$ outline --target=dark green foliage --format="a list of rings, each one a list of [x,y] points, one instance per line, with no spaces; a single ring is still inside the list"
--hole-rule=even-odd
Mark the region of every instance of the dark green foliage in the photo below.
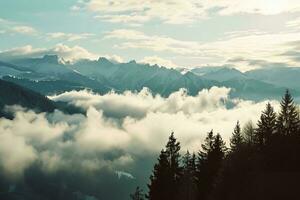
[[[244,141],[243,136],[242,138],[241,128],[239,122],[239,121],[238,121],[234,129],[234,131],[230,140],[230,145],[231,151],[235,151],[239,149],[242,145]]]
[[[150,177],[149,192],[148,197],[150,200],[177,199],[179,198],[179,186],[180,180],[182,173],[182,169],[180,165],[180,153],[179,155],[180,148],[180,144],[174,136],[174,133],[172,133],[166,146],[166,150],[162,150],[157,163],[154,167],[153,173]]]
[[[220,135],[221,134],[218,134],[214,136],[213,131],[210,131],[207,136],[205,140],[205,142],[202,146],[202,151],[199,152],[199,154],[197,166],[197,176],[198,194],[198,198],[205,199],[206,199],[214,187],[215,182],[223,161],[225,155],[226,149],[227,151],[225,144],[222,139]]]
[[[168,168],[169,170],[169,165],[166,153],[163,149],[158,159],[158,163],[154,166],[153,174],[150,177],[149,191],[148,198],[151,200],[158,200],[167,199],[170,195],[172,191],[171,191],[168,184],[170,180],[169,173]]]
[[[297,108],[289,92],[287,91],[281,102],[281,108],[278,117],[270,103],[266,104],[266,109],[262,112],[256,129],[251,121],[247,122],[242,131],[238,121],[235,127],[230,142],[230,151],[227,150],[220,134],[214,135],[213,131],[208,133],[201,150],[198,155],[197,163],[195,163],[195,156],[188,152],[183,156],[182,161],[183,172],[182,172],[180,188],[180,199],[221,200],[245,200],[262,199],[266,200],[281,199],[298,199],[298,190],[300,175],[300,159],[299,155],[300,149],[300,131],[299,114]],[[163,199],[174,199],[167,195]],[[172,192],[176,192],[178,188],[174,187]]]
[[[172,177],[172,185],[177,185],[180,178],[182,172],[182,168],[180,166],[180,144],[176,139],[174,136],[174,133],[172,133],[166,146],[166,152],[168,160],[170,173]]]
[[[245,143],[249,146],[253,145],[254,143],[255,132],[255,128],[253,123],[252,121],[248,121],[244,126],[242,132],[244,140]]]
[[[277,125],[277,130],[279,134],[284,135],[295,135],[299,133],[299,122],[300,124],[299,118],[299,114],[296,106],[291,95],[288,90],[287,90],[281,102],[281,110],[278,116]]]
[[[190,152],[188,150],[187,152],[183,157],[182,162],[183,168],[183,172],[180,183],[180,197],[179,199],[193,200],[197,198],[197,191],[196,172],[196,156],[193,152],[193,154],[188,153]]]
[[[257,128],[258,127],[255,132],[255,136],[254,140],[257,146],[258,145],[260,149],[261,148],[265,145],[269,144],[272,138],[276,132],[276,113],[275,113],[273,108],[269,102],[266,106],[266,108],[262,113],[260,119],[257,124]]]
[[[215,189],[211,194],[212,199],[221,200],[237,200],[242,199],[246,200],[261,199],[297,199],[297,187],[300,176],[300,159],[299,155],[300,149],[300,138],[298,132],[300,127],[299,122],[299,118],[297,109],[289,92],[287,91],[281,102],[281,109],[277,119],[273,107],[268,103],[260,118],[257,125],[257,129],[253,132],[253,125],[248,123],[244,131],[245,142],[249,145],[244,145],[239,149],[228,154],[223,165],[222,173],[219,177],[219,181]],[[254,146],[251,141],[254,132]]]

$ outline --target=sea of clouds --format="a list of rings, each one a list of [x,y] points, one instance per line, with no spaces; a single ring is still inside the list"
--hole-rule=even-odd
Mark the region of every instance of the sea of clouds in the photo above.
[[[25,169],[37,162],[45,172],[52,173],[61,169],[93,171],[103,168],[107,168],[117,171],[126,170],[130,166],[134,165],[144,157],[156,157],[165,144],[171,132],[174,131],[176,136],[181,143],[183,153],[188,149],[195,152],[199,150],[207,132],[213,129],[215,133],[220,133],[228,145],[230,136],[238,119],[242,125],[251,120],[256,123],[267,102],[255,102],[230,98],[230,89],[222,87],[201,90],[197,96],[189,96],[186,90],[182,89],[165,98],[158,95],[154,95],[146,88],[139,92],[132,92],[128,91],[121,94],[113,92],[103,95],[97,94],[87,90],[66,92],[49,98],[55,101],[64,101],[82,108],[86,111],[86,115],[82,114],[65,114],[57,110],[52,113],[38,113],[16,106],[11,106],[6,108],[16,116],[13,120],[0,118],[0,168],[9,177],[21,177]],[[272,101],[272,105],[278,108],[278,102]]]

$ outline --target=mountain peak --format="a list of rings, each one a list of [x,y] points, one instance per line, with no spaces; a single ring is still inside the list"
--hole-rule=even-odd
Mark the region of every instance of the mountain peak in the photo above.
[[[136,64],[138,63],[134,60],[132,60],[127,63],[131,64]]]
[[[43,60],[47,62],[48,63],[55,64],[59,64],[59,57],[56,55],[44,55],[42,59]]]
[[[106,64],[112,64],[112,62],[111,61],[104,57],[99,57],[98,62]]]

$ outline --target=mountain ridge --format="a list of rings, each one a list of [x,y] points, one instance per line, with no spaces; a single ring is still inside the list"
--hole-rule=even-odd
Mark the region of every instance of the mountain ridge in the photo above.
[[[231,93],[233,96],[255,100],[259,100],[267,98],[268,96],[279,99],[283,91],[288,88],[292,90],[297,97],[300,93],[300,86],[295,85],[277,84],[255,74],[255,71],[243,73],[236,69],[229,66],[219,66],[196,68],[183,73],[179,70],[162,67],[157,67],[157,65],[142,64],[135,61],[131,61],[126,63],[115,63],[106,58],[102,57],[96,60],[81,59],[74,63],[60,62],[58,56],[54,55],[46,55],[41,58],[28,58],[13,60],[9,63],[5,60],[5,67],[10,70],[0,71],[0,78],[11,81],[46,95],[51,94],[61,93],[65,91],[85,89],[86,88],[102,94],[104,94],[112,90],[118,92],[122,92],[127,90],[138,91],[147,86],[154,94],[159,94],[163,96],[167,96],[181,88],[187,88],[189,95],[196,95],[203,89],[208,89],[213,86],[224,87],[229,87],[233,89]],[[23,71],[29,70],[29,74]]]

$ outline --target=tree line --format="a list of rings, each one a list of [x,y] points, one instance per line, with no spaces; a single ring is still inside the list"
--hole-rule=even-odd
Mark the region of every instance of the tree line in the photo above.
[[[297,106],[288,90],[287,90],[280,103],[280,110],[277,114],[270,103],[267,104],[265,110],[263,110],[256,126],[251,122],[246,123],[243,130],[238,120],[231,136],[229,148],[227,148],[220,134],[210,131],[207,135],[200,151],[191,153],[188,151],[183,155],[180,154],[180,144],[172,132],[165,147],[161,152],[151,174],[147,194],[144,194],[142,190],[138,187],[134,193],[130,195],[131,199],[136,200],[141,200],[145,199],[154,200],[219,200],[290,199],[300,198],[297,193],[300,179],[300,120]]]

